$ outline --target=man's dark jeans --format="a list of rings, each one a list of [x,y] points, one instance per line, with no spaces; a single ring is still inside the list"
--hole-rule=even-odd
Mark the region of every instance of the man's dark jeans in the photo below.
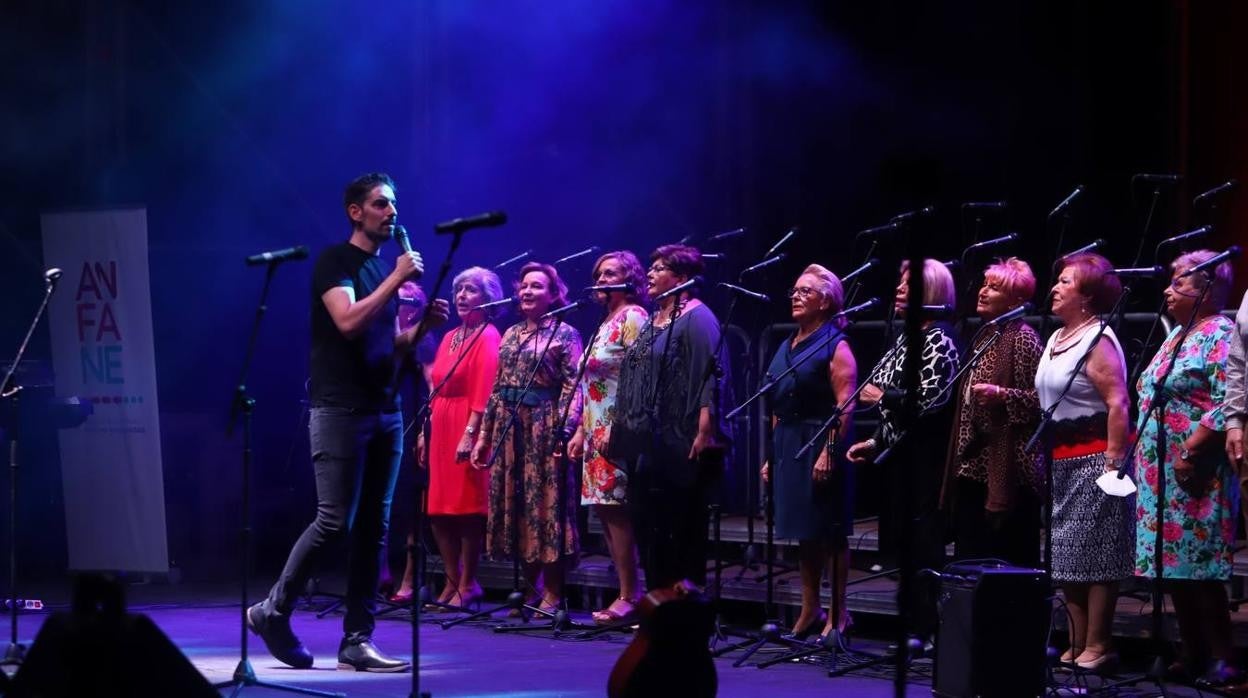
[[[337,407],[313,407],[310,412],[309,432],[318,503],[316,517],[295,543],[279,579],[273,587],[265,604],[266,612],[288,616],[311,574],[321,567],[323,553],[339,539],[349,536],[348,575],[345,606],[344,633],[353,640],[371,637],[374,628],[375,596],[380,573],[381,553],[388,531],[390,510],[400,465],[403,445],[401,412],[369,412]]]

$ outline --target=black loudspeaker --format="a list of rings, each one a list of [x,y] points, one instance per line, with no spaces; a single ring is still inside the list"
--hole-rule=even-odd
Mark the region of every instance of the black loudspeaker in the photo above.
[[[76,588],[73,612],[52,614],[44,623],[5,695],[9,698],[91,696],[180,696],[216,698],[220,695],[154,623],[145,615],[124,613],[120,590],[115,584],[97,579],[80,579]]]
[[[968,563],[950,565],[942,576],[933,694],[945,698],[1005,697],[1041,696],[1045,693],[1046,658],[1051,610],[1049,579],[1042,570],[987,564]]]

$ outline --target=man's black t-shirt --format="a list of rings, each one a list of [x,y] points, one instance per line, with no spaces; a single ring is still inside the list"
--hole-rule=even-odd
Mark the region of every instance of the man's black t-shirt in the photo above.
[[[361,334],[349,339],[336,327],[322,299],[324,292],[339,286],[352,288],[357,301],[373,293],[391,271],[379,257],[346,242],[325,249],[317,259],[312,276],[311,360],[310,402],[313,407],[347,407],[370,411],[394,410],[399,406],[397,397],[390,394],[393,375],[395,322],[398,305],[396,298],[388,299],[383,309],[374,316]]]

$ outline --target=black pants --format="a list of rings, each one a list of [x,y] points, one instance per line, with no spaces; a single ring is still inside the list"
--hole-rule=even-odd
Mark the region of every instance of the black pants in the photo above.
[[[345,408],[320,407],[311,409],[309,427],[311,451],[316,481],[317,511],[315,519],[303,532],[293,547],[283,570],[264,604],[265,613],[288,615],[311,574],[319,568],[323,552],[337,540],[349,536],[348,575],[345,603],[344,633],[354,640],[368,639],[374,630],[375,596],[380,574],[382,549],[388,533],[389,516],[402,453],[402,413],[363,413]]]
[[[647,589],[668,587],[685,578],[700,586],[705,586],[707,572],[709,495],[713,481],[700,477],[691,486],[672,483],[660,469],[641,467],[630,475],[628,491],[629,503]]]
[[[963,560],[997,558],[1016,566],[1038,568],[1040,560],[1040,505],[1038,496],[1026,486],[1020,486],[1015,494],[1013,507],[1008,511],[990,514],[984,509],[988,493],[986,484],[963,478],[955,478],[954,505],[956,558]]]

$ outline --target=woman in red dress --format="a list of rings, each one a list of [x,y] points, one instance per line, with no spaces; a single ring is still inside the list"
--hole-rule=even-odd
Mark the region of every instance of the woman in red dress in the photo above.
[[[458,274],[453,281],[454,303],[462,324],[442,338],[431,368],[431,414],[427,453],[424,433],[417,439],[418,463],[431,469],[427,509],[433,534],[445,568],[446,582],[436,601],[464,607],[480,599],[483,593],[475,575],[484,535],[489,473],[471,467],[469,458],[492,387],[497,367],[500,334],[489,322],[489,311],[475,310],[476,306],[503,298],[501,283],[494,272],[474,266]],[[411,598],[414,562],[410,553],[402,584],[392,600],[405,601]]]

